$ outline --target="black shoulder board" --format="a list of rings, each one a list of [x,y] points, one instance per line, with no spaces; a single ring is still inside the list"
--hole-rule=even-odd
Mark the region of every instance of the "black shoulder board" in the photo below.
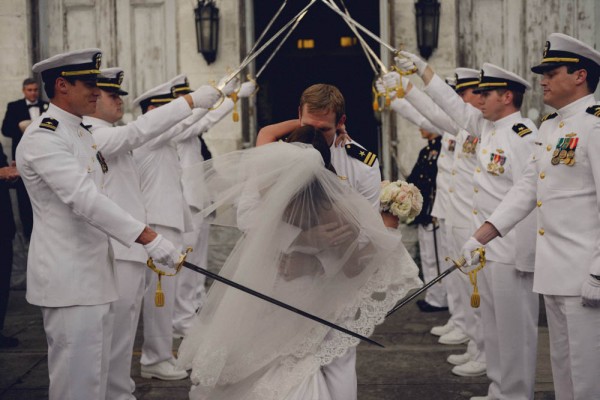
[[[600,117],[600,105],[593,105],[595,106],[591,106],[586,109],[586,112],[593,115],[597,117]]]
[[[59,123],[56,119],[48,117],[43,119],[39,126],[42,128],[48,129],[49,130],[54,131],[58,128]]]
[[[547,120],[555,118],[558,115],[555,111],[554,113],[548,114],[543,117],[542,116],[541,122],[545,122]]]
[[[531,129],[522,123],[516,123],[518,124],[514,124],[512,128],[514,132],[518,134],[520,137],[524,137],[531,133],[532,132]]]
[[[369,166],[373,165],[377,158],[377,155],[354,144],[350,143],[345,145],[345,148],[348,155],[361,161]]]

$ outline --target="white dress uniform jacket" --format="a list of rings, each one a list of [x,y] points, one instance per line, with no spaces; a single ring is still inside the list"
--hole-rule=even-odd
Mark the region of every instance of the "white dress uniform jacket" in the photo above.
[[[545,295],[580,296],[582,284],[589,274],[600,275],[600,224],[598,196],[600,187],[600,119],[586,112],[587,108],[596,104],[592,94],[574,102],[559,110],[541,125],[536,148],[522,180],[512,190],[488,220],[504,236],[533,209],[537,209],[536,273],[534,279],[534,291]],[[574,165],[553,164],[552,160],[558,144],[567,140],[574,149]]]
[[[107,196],[139,221],[146,222],[146,212],[141,190],[140,174],[137,166],[133,159],[132,150],[161,134],[192,114],[191,110],[184,98],[177,100],[166,106],[151,110],[127,125],[116,127],[103,120],[87,116],[83,118],[83,122],[93,134],[95,142],[110,166],[109,170],[106,174],[104,185]],[[115,259],[134,261],[145,263],[148,255],[142,245],[135,244],[129,248],[111,239]]]
[[[135,219],[100,192],[105,177],[102,164],[104,160],[98,150],[91,133],[82,126],[80,118],[50,104],[49,109],[27,129],[17,149],[17,166],[30,196],[35,219],[28,257],[28,277],[27,300],[33,304],[48,307],[63,307],[75,305],[96,305],[114,301],[117,297],[114,274],[109,252],[109,235],[126,246],[131,246],[146,225]]]
[[[522,175],[532,151],[537,131],[532,121],[522,117],[520,112],[516,112],[497,121],[493,122],[484,119],[481,112],[469,104],[463,102],[458,95],[436,75],[425,89],[442,109],[454,118],[457,123],[469,132],[480,135],[481,143],[477,152],[478,165],[475,170],[474,178],[473,217],[476,226],[480,226],[489,217]],[[490,260],[515,265],[520,271],[533,272],[535,256],[535,216],[533,215],[523,220],[516,231],[490,243],[486,248],[486,257]],[[532,133],[520,135],[519,130],[523,126]]]
[[[349,156],[344,146],[336,147],[333,143],[330,147],[331,157],[331,162],[337,173],[342,179],[347,178],[349,184],[356,190],[369,200],[375,209],[379,211],[379,201],[381,178],[378,159],[370,166],[364,162],[356,158]],[[349,142],[364,149],[364,147],[354,141]]]

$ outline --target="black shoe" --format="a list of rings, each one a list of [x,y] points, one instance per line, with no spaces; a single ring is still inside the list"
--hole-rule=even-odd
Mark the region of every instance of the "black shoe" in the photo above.
[[[418,300],[416,303],[419,308],[421,312],[432,312],[447,311],[449,307],[440,307],[434,306],[430,304],[424,300]]]
[[[4,335],[0,333],[0,348],[11,348],[15,347],[19,345],[19,340],[16,338],[4,336]]]

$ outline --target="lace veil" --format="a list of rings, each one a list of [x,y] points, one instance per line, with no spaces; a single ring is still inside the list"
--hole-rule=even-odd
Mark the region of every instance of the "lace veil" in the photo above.
[[[386,229],[379,215],[365,199],[324,166],[321,154],[310,145],[279,142],[251,149],[229,153],[193,167],[206,172],[204,178],[212,204],[203,210],[204,215],[215,214],[213,224],[234,226],[244,232],[220,272],[222,276],[366,336],[372,335],[375,326],[383,321],[386,312],[411,289],[420,286],[417,268],[402,244],[399,232]],[[306,377],[359,343],[356,339],[215,281],[210,289],[207,300],[179,349],[178,363],[187,369],[192,368],[192,399],[266,399],[281,400]]]

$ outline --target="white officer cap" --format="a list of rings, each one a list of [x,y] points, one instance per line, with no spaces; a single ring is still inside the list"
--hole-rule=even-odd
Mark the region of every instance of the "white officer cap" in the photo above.
[[[480,80],[478,85],[474,92],[478,93],[486,90],[507,89],[524,93],[526,90],[531,88],[531,85],[525,80],[519,76],[511,72],[489,63],[484,63],[481,71],[480,72]]]
[[[532,72],[537,74],[541,74],[546,71],[565,65],[573,65],[593,71],[600,71],[600,53],[590,46],[579,40],[565,34],[559,33],[551,33],[548,37],[544,48],[542,60],[540,64],[531,68]]]
[[[173,97],[178,97],[176,96],[187,94],[192,92],[187,76],[183,74],[182,73],[169,81],[171,85],[171,89]]]
[[[139,105],[144,112],[149,105],[159,106],[170,102],[175,99],[172,93],[171,89],[172,85],[170,82],[166,82],[147,91],[134,100],[133,105],[134,107]]]
[[[449,85],[452,89],[455,89],[456,85],[456,79],[454,76],[450,76],[444,78],[445,83]]]
[[[33,73],[41,73],[43,81],[49,83],[55,80],[59,77],[71,77],[83,80],[95,80],[100,71],[102,54],[100,49],[96,48],[89,48],[56,55],[35,64],[32,68]]]
[[[105,69],[101,69],[97,79],[97,86],[101,89],[108,92],[112,92],[116,93],[120,95],[126,95],[129,93],[121,89],[121,85],[123,80],[124,75],[124,71],[120,68],[107,68]]]
[[[480,71],[475,69],[467,68],[455,68],[455,74],[456,82],[455,91],[459,92],[468,88],[473,88],[477,87],[479,83],[479,79]]]

